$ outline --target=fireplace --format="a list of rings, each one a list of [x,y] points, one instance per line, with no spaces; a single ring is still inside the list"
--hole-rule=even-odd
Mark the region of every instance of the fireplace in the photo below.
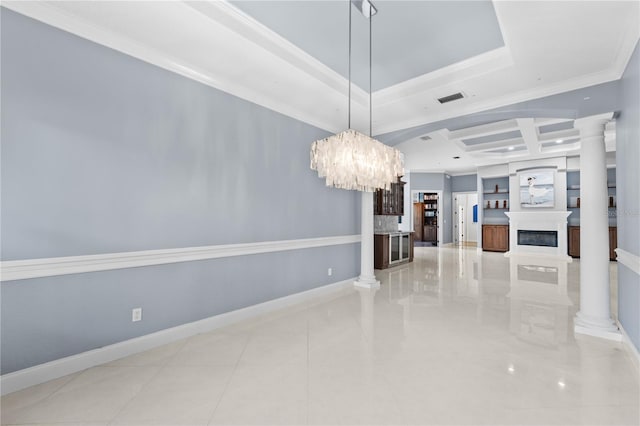
[[[563,259],[567,261],[571,261],[567,251],[567,218],[571,213],[567,211],[538,211],[534,212],[511,212],[505,213],[509,218],[509,232],[510,248],[508,256],[515,254],[532,254],[537,255],[550,256]]]
[[[558,245],[557,231],[531,230],[526,230],[518,229],[517,231],[518,239],[518,245],[540,246],[551,247],[557,247]]]

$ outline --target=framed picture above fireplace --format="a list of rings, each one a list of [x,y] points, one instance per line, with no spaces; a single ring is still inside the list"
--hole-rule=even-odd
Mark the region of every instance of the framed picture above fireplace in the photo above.
[[[554,207],[554,177],[555,171],[547,169],[540,169],[536,170],[530,170],[519,172],[519,189],[521,207],[526,208],[545,208]]]

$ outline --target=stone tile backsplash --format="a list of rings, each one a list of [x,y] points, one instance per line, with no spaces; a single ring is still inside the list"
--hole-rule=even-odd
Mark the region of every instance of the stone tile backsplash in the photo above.
[[[394,232],[398,231],[398,216],[374,215],[374,232]]]

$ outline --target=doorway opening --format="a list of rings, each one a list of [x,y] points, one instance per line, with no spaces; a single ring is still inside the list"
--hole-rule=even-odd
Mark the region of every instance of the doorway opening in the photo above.
[[[453,229],[452,231],[454,244],[460,246],[477,246],[478,236],[478,194],[475,192],[457,192],[452,194],[453,199],[452,202],[452,223]]]
[[[426,247],[439,246],[442,239],[442,228],[441,224],[442,212],[442,191],[432,190],[411,190],[412,208],[413,211],[412,218],[414,237],[414,246],[421,246]]]

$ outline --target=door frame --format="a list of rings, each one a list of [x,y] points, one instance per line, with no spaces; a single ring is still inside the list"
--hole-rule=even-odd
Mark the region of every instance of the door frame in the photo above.
[[[438,205],[437,218],[438,222],[437,235],[438,242],[437,243],[437,247],[441,247],[443,243],[443,212],[444,208],[443,199],[443,190],[423,189],[411,189],[411,206],[413,206],[414,201],[418,193],[436,193],[438,197]],[[413,208],[412,207],[411,221],[411,231],[414,227]]]

